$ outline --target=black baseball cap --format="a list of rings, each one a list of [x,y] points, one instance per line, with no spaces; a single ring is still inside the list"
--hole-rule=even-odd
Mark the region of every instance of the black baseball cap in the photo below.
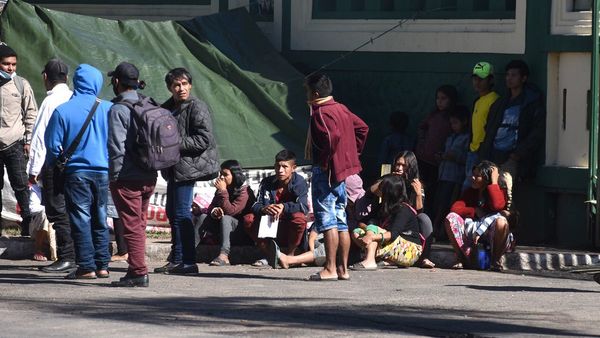
[[[68,66],[64,62],[59,59],[52,59],[47,62],[42,71],[42,74],[46,74],[48,80],[52,81],[54,80],[65,79],[68,74]]]
[[[137,68],[133,64],[126,62],[122,62],[116,67],[114,71],[107,72],[107,76],[119,79],[120,82],[129,87],[138,88],[138,84],[139,72]]]

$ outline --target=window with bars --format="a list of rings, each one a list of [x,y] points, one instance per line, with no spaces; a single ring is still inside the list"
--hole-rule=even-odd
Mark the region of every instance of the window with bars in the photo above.
[[[421,19],[515,19],[516,0],[313,0],[312,19],[402,19],[415,17]]]

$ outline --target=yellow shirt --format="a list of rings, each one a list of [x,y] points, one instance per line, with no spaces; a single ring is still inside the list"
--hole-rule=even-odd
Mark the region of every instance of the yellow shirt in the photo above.
[[[493,103],[500,97],[496,92],[492,91],[491,92],[481,97],[475,102],[474,109],[472,117],[472,139],[470,145],[469,144],[470,151],[474,152],[478,150],[481,142],[483,142],[485,135],[485,127],[490,108]]]

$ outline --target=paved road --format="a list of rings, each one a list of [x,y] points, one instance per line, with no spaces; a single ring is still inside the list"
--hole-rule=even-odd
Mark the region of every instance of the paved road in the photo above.
[[[351,282],[310,282],[302,280],[319,268],[301,268],[286,270],[266,270],[243,266],[218,268],[201,265],[199,276],[151,275],[151,287],[146,289],[124,289],[107,287],[106,279],[84,282],[63,280],[60,275],[38,273],[35,262],[0,260],[0,337],[88,336],[93,337],[188,336],[430,336],[476,337],[481,336],[599,336],[600,285],[591,281],[492,272],[407,269],[388,269],[371,272],[353,272]],[[112,281],[124,275],[126,263],[111,264]]]

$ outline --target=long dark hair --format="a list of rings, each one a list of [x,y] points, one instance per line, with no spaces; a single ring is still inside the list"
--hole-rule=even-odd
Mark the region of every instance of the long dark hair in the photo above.
[[[403,203],[408,203],[405,180],[401,177],[397,175],[390,175],[383,178],[380,187],[382,194],[382,199],[380,212],[382,217],[389,217],[397,213],[401,208]]]
[[[226,160],[220,165],[221,170],[228,169],[231,173],[233,178],[231,187],[227,187],[231,197],[234,198],[240,195],[242,186],[243,186],[246,180],[246,177],[240,164],[237,160]]]
[[[507,185],[501,170],[499,168],[494,162],[483,160],[478,164],[473,167],[473,170],[477,169],[481,175],[486,185],[487,186],[491,184],[491,174],[494,167],[498,168],[499,174],[498,180],[498,184],[505,194],[505,198],[507,197],[506,194]],[[489,197],[487,189],[485,189],[483,194],[485,201],[489,200]]]
[[[449,106],[447,112],[452,112],[456,107],[458,99],[458,93],[456,87],[455,87],[451,85],[442,85],[436,89],[436,96],[437,98],[437,93],[443,93],[449,100]],[[438,111],[437,104],[436,104],[434,111]]]
[[[417,159],[415,155],[412,151],[407,150],[399,153],[395,156],[393,164],[395,165],[398,159],[403,158],[405,159],[406,169],[405,168],[406,176],[406,180],[411,183],[415,178],[419,178],[419,171]]]

